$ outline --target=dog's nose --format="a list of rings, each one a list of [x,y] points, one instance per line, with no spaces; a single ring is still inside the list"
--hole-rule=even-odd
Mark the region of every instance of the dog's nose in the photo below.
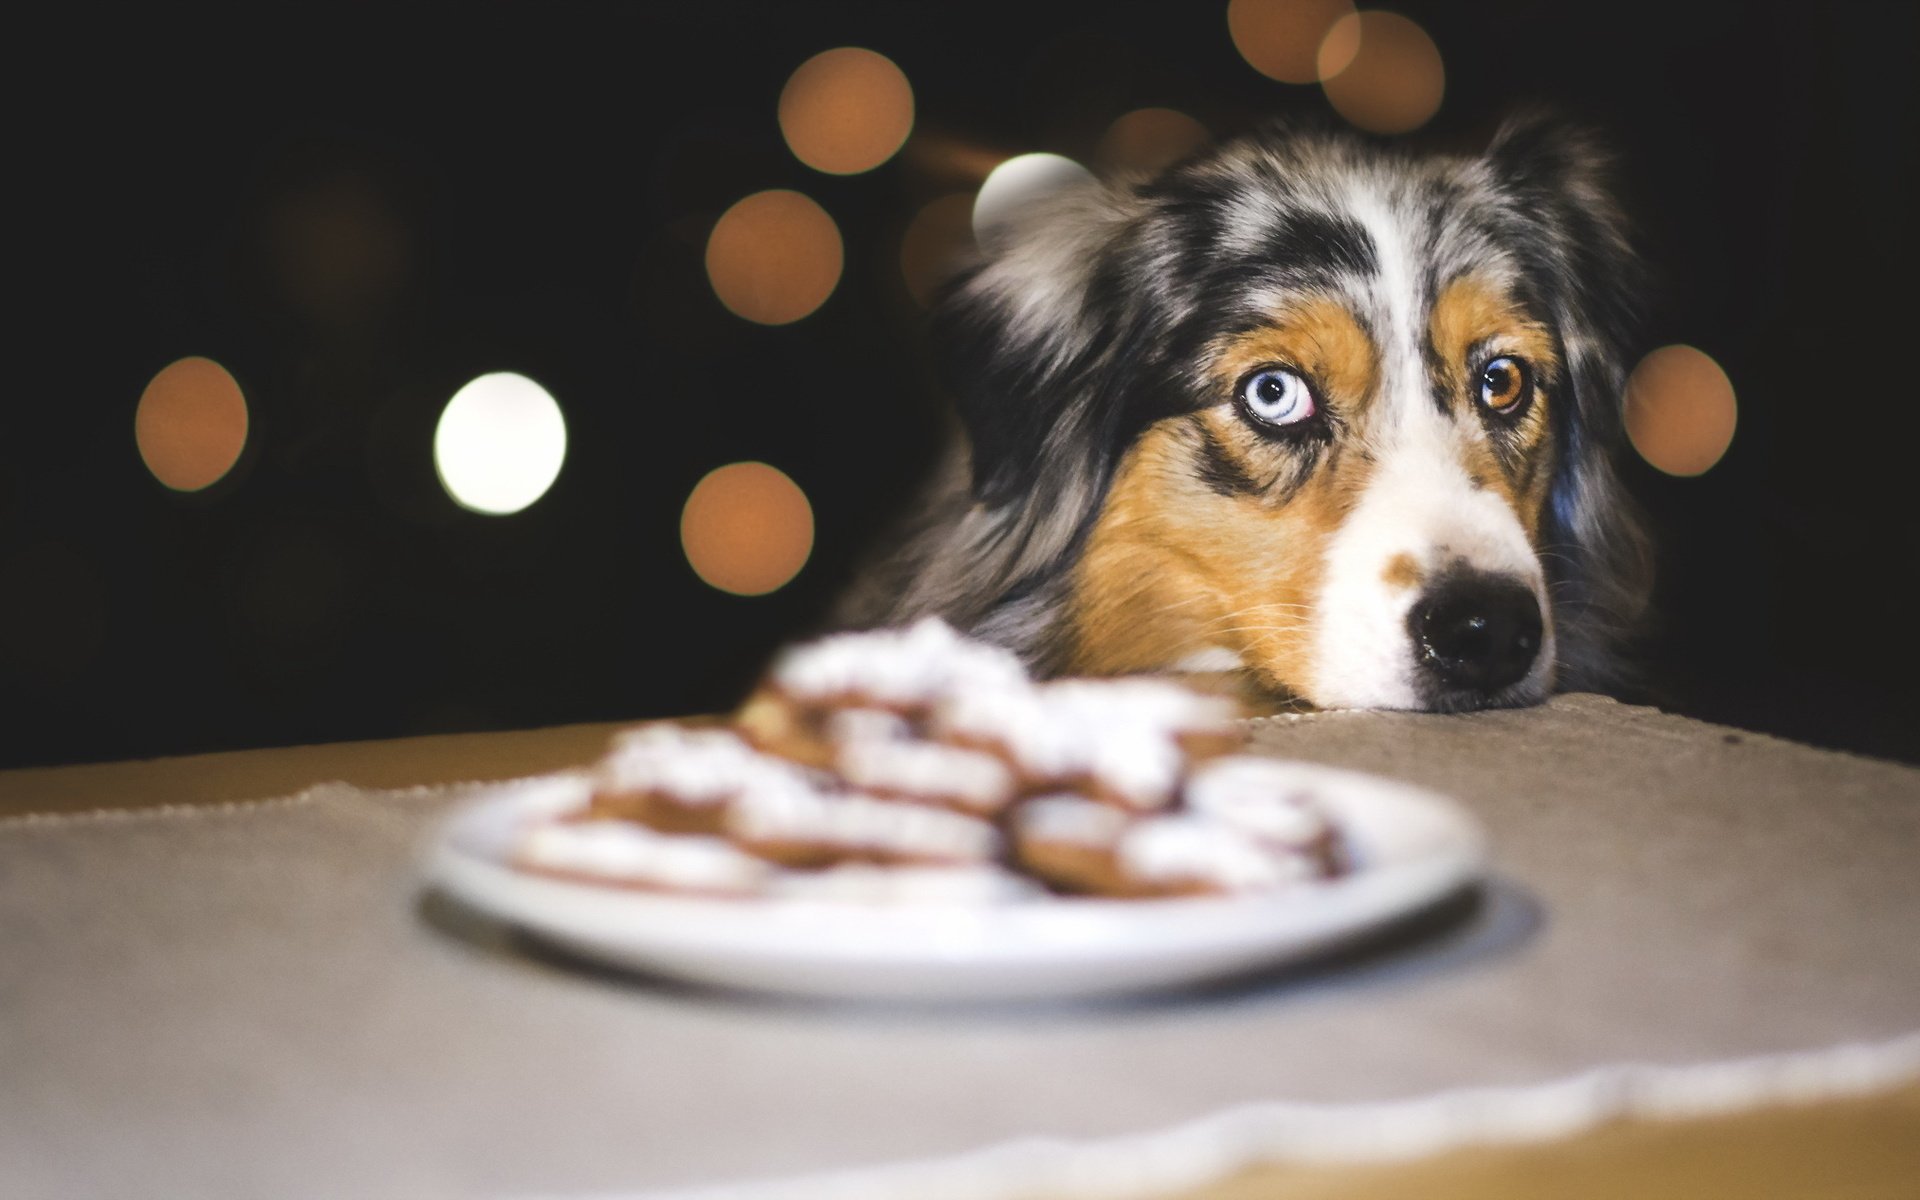
[[[1442,578],[1416,602],[1407,620],[1421,669],[1445,688],[1490,693],[1520,681],[1527,675],[1541,647],[1543,625],[1541,611],[1532,591],[1512,578],[1467,571]]]

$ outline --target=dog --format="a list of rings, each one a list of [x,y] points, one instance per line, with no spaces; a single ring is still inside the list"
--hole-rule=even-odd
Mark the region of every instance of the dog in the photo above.
[[[931,323],[933,346],[965,436],[900,547],[845,613],[851,624],[899,623],[929,614],[1016,651],[1042,674],[1234,671],[1266,694],[1322,708],[1457,710],[1536,703],[1557,688],[1605,689],[1620,679],[1618,647],[1646,605],[1648,546],[1612,466],[1642,272],[1603,180],[1607,162],[1588,136],[1547,116],[1510,120],[1477,156],[1424,155],[1336,130],[1279,124],[1216,147],[1151,178],[1113,180],[1047,197],[998,230],[950,286]]]

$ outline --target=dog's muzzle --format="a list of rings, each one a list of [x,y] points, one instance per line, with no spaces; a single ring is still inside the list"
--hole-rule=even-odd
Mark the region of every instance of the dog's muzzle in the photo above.
[[[1423,690],[1443,707],[1478,707],[1497,702],[1497,693],[1527,678],[1541,650],[1544,620],[1533,591],[1512,577],[1464,569],[1442,576],[1416,600],[1406,618]]]

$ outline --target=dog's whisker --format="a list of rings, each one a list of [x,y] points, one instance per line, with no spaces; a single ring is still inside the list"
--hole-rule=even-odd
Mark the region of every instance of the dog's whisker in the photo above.
[[[1284,625],[1261,625],[1241,626],[1218,631],[1222,633],[1270,632],[1294,631],[1307,627],[1305,622]]]
[[[1200,628],[1203,634],[1214,636],[1262,628],[1303,628],[1310,622],[1304,617],[1291,620],[1283,626],[1255,625],[1231,625],[1226,622],[1235,618],[1228,618],[1208,623]],[[1243,617],[1255,617],[1262,614],[1248,613],[1239,615]],[[1286,614],[1274,614],[1282,617]]]
[[[1299,619],[1306,619],[1312,615],[1311,610],[1303,608],[1295,610],[1250,610],[1222,616],[1204,623],[1201,628],[1212,628],[1250,618],[1257,619],[1265,617]]]
[[[1244,616],[1267,612],[1284,611],[1312,612],[1315,606],[1284,602],[1266,602],[1247,606],[1220,616],[1215,620],[1231,620]]]
[[[1153,615],[1157,616],[1165,615],[1201,602],[1209,598],[1204,595],[1197,594],[1175,602],[1157,607]]]

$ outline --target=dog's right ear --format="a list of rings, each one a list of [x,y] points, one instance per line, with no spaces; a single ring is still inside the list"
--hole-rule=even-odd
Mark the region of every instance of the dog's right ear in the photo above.
[[[1036,200],[1005,223],[988,230],[980,259],[953,281],[933,315],[932,336],[939,381],[952,398],[970,443],[973,496],[991,514],[1005,553],[998,572],[1002,586],[1016,591],[1063,556],[1092,518],[1117,460],[1139,419],[1141,374],[1154,337],[1137,288],[1128,287],[1122,277],[1126,256],[1118,251],[1129,235],[1138,202],[1128,190],[1087,182]]]
[[[1526,248],[1532,282],[1564,340],[1572,403],[1555,405],[1560,457],[1544,526],[1560,630],[1561,686],[1602,689],[1619,683],[1619,644],[1635,630],[1648,603],[1651,561],[1647,538],[1611,462],[1623,439],[1625,384],[1648,280],[1606,182],[1609,160],[1590,134],[1543,113],[1526,113],[1507,122],[1486,152],[1487,167],[1508,197],[1513,218],[1524,231],[1515,244]]]

